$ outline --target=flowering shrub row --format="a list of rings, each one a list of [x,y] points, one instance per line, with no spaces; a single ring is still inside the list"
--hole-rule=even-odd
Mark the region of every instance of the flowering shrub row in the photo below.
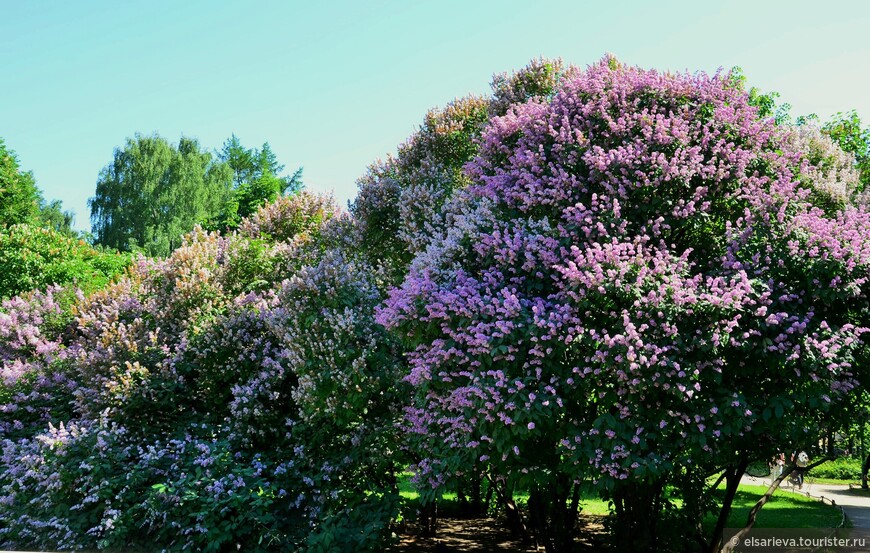
[[[33,548],[125,548],[150,543],[171,549],[222,550],[232,546],[253,549],[363,550],[378,547],[398,506],[393,477],[400,462],[393,421],[397,416],[399,367],[395,345],[371,315],[381,297],[366,268],[349,252],[327,246],[320,233],[331,225],[347,229],[330,199],[303,194],[267,205],[230,237],[195,230],[166,261],[140,259],[126,278],[78,301],[66,318],[56,300],[57,288],[4,302],[0,320],[0,353],[3,359],[2,446],[0,481],[0,543]]]
[[[400,505],[395,476],[410,463],[425,499],[450,486],[486,478],[507,507],[516,488],[530,491],[525,528],[549,551],[571,550],[580,489],[591,484],[615,506],[614,539],[619,550],[656,550],[660,518],[673,517],[709,550],[718,546],[736,485],[747,465],[785,448],[804,448],[837,423],[854,389],[867,383],[868,279],[870,275],[870,215],[861,200],[853,160],[816,129],[786,127],[762,117],[733,75],[671,74],[628,67],[609,57],[583,71],[540,59],[519,72],[494,78],[492,98],[465,98],[431,114],[395,157],[371,167],[348,216],[329,199],[302,193],[263,207],[229,236],[195,230],[167,260],[138,259],[124,278],[88,295],[53,287],[4,301],[0,313],[0,546],[53,549],[124,549],[150,543],[165,549],[357,551],[382,549]],[[699,521],[713,508],[707,478],[723,471],[728,490],[716,529],[703,535]]]

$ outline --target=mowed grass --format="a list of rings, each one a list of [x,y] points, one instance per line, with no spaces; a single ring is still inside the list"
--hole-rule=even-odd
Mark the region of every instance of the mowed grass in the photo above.
[[[778,489],[760,511],[755,524],[756,528],[829,528],[836,527],[841,523],[842,517],[840,510],[815,499]],[[738,528],[745,526],[750,510],[767,490],[766,486],[741,485],[738,489],[726,527]],[[705,527],[714,527],[716,520],[716,516],[709,516],[704,522]],[[721,498],[725,493],[721,488],[718,492]]]
[[[782,490],[777,490],[758,515],[755,526],[759,528],[829,528],[839,526],[843,517],[838,509],[814,499]],[[767,490],[765,486],[740,485],[726,527],[742,527],[746,524],[750,510]],[[581,514],[601,516],[610,514],[608,503],[595,495],[590,494],[581,499]],[[414,503],[419,499],[419,495],[410,480],[410,473],[405,473],[400,476],[399,483],[400,493],[406,502]],[[441,495],[440,510],[448,516],[450,512],[456,512],[457,496],[455,492],[446,492]],[[517,493],[514,498],[519,506],[524,507],[528,499],[528,494]],[[717,515],[709,515],[704,521],[705,528],[711,530],[715,524]],[[721,498],[724,494],[724,490],[720,488],[717,493]]]
[[[806,482],[810,484],[816,483],[821,484],[846,485],[860,485],[860,479],[845,479],[823,478],[816,478],[811,475],[807,477]]]

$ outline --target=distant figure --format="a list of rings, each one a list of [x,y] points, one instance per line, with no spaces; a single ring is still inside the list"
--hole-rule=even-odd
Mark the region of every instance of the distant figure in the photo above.
[[[772,484],[782,475],[784,468],[785,462],[785,458],[784,453],[780,452],[773,457],[770,464]]]
[[[797,485],[798,489],[802,489],[806,468],[809,463],[809,457],[805,451],[801,451],[794,460],[796,467],[796,475]]]

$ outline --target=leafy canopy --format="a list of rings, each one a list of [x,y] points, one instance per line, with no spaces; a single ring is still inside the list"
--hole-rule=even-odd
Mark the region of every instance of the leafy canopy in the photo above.
[[[115,149],[113,162],[103,168],[97,182],[95,196],[90,199],[92,229],[96,243],[124,251],[140,250],[150,255],[165,256],[181,244],[181,237],[198,223],[217,214],[230,192],[231,174],[229,168],[200,147],[195,139],[182,137],[176,145],[157,135],[145,136],[137,134],[134,138],[128,139],[124,147]]]
[[[28,223],[49,228],[70,236],[75,234],[72,229],[73,219],[72,213],[63,210],[60,200],[46,201],[37,186],[31,172],[21,170],[15,152],[8,149],[1,137],[0,139],[0,226]]]
[[[130,256],[96,249],[79,239],[67,236],[50,229],[26,225],[15,225],[0,231],[0,265],[3,269],[0,273],[0,299],[10,298],[27,291],[45,288],[50,285],[69,285],[80,288],[86,294],[101,288],[123,271],[131,262]]]
[[[224,144],[222,148],[217,154],[217,158],[232,171],[232,190],[223,203],[218,216],[205,223],[207,228],[226,231],[238,228],[242,219],[254,215],[260,207],[271,202],[280,196],[298,193],[302,188],[302,168],[297,169],[291,176],[281,176],[285,166],[278,162],[277,158],[268,143],[264,143],[261,150],[245,148],[234,134]]]

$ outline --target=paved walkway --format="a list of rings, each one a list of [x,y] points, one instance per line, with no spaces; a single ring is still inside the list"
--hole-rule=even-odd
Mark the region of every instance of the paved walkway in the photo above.
[[[851,489],[846,485],[841,485],[813,483],[809,477],[801,490],[794,490],[794,494],[799,493],[819,499],[823,497],[833,501],[838,505],[842,507],[846,515],[852,523],[854,528],[870,529],[870,492],[858,489]],[[770,478],[758,478],[745,475],[740,482],[747,484],[769,486],[771,482]],[[779,489],[787,491],[793,491],[790,485],[783,483]]]

